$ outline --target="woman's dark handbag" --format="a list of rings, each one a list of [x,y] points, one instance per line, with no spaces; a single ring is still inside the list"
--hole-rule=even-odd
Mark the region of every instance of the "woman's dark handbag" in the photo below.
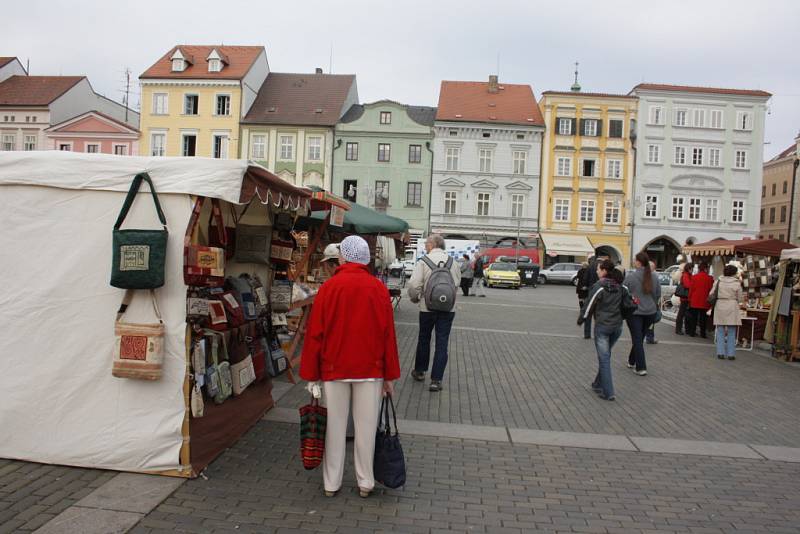
[[[676,287],[674,294],[678,297],[681,298],[688,298],[689,294],[689,289],[681,283],[679,283]]]
[[[164,285],[166,252],[168,233],[166,220],[149,174],[141,173],[136,175],[132,182],[126,198],[113,229],[113,248],[112,271],[110,284],[115,287],[126,289],[154,289]],[[120,229],[143,181],[149,185],[160,223],[164,226],[162,230],[130,229]]]
[[[316,468],[321,464],[324,452],[327,420],[327,409],[319,405],[318,399],[312,397],[311,403],[301,407],[299,411],[300,417],[301,458],[304,468],[308,470]]]
[[[385,486],[394,489],[404,485],[406,481],[406,470],[404,457],[398,434],[396,414],[391,395],[387,394],[382,401],[379,416],[378,428],[375,443],[374,464],[373,468],[375,480]],[[390,406],[394,423],[394,435],[392,431],[389,416]]]

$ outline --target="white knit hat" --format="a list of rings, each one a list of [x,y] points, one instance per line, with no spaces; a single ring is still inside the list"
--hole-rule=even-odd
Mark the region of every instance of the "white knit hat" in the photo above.
[[[369,264],[370,260],[370,251],[367,242],[359,236],[347,236],[340,244],[341,257],[347,262],[365,265]]]

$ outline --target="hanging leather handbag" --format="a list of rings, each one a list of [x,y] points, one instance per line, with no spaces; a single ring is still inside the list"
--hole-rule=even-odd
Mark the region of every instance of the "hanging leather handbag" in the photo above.
[[[134,177],[123,205],[113,229],[112,238],[113,245],[112,270],[110,284],[115,287],[126,289],[152,289],[164,286],[166,251],[168,235],[167,223],[151,179],[147,173],[140,173]],[[162,230],[141,229],[120,229],[143,181],[148,183]]]
[[[222,286],[224,282],[225,254],[224,248],[192,244],[192,236],[198,223],[205,197],[198,197],[195,204],[186,232],[184,240],[184,281],[187,286],[202,286],[213,287]],[[212,198],[212,213],[217,223],[218,238],[224,245],[228,243],[225,235],[219,200]]]
[[[147,380],[157,380],[161,378],[163,363],[163,345],[165,329],[157,304],[154,290],[149,290],[158,323],[142,324],[126,323],[121,320],[133,297],[133,290],[127,289],[117,314],[115,325],[115,344],[113,358],[112,375],[119,378],[127,378]]]
[[[292,281],[286,280],[274,280],[271,288],[270,297],[272,312],[277,313],[289,311],[292,301],[292,293],[293,285]]]
[[[215,221],[213,210],[210,214],[207,227],[208,229],[209,247],[225,248],[225,255],[226,259],[233,259],[235,252],[236,226],[224,226],[224,233],[225,237],[224,242],[221,238],[221,233],[218,228],[213,230],[213,226],[217,226],[219,221]],[[231,205],[231,214],[234,224],[237,220],[233,206]],[[217,224],[211,224],[216,222]]]
[[[225,338],[222,333],[211,330],[205,330],[206,334],[212,336],[212,355],[213,367],[216,371],[218,388],[216,393],[213,397],[215,404],[221,404],[232,395],[232,379],[230,363],[227,361],[220,362],[219,347],[222,346],[224,353],[222,357],[227,359],[227,350],[225,347]]]
[[[292,254],[294,250],[294,243],[291,241],[274,239],[271,243],[270,250],[270,259],[272,262],[284,265],[290,263],[292,259]]]
[[[245,274],[238,277],[230,276],[226,278],[225,287],[227,289],[232,290],[243,312],[245,320],[250,321],[255,320],[258,316],[255,296],[251,285],[246,277],[249,276]]]
[[[234,328],[242,325],[245,321],[244,311],[240,305],[233,291],[226,291],[217,297],[223,302],[228,320],[228,326]]]
[[[387,487],[393,489],[404,485],[406,481],[406,470],[403,451],[399,439],[395,409],[391,395],[387,394],[382,400],[379,418],[379,424],[376,437],[373,468],[375,480]],[[389,415],[390,406],[394,423],[394,435],[392,431]]]
[[[237,396],[241,395],[249,385],[255,381],[256,377],[253,363],[251,355],[249,354],[241,361],[231,365],[232,385],[233,394]]]

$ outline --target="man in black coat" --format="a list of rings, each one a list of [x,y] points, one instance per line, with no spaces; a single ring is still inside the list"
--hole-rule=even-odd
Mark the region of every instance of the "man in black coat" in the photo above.
[[[598,262],[596,256],[590,256],[588,259],[588,266],[584,271],[582,276],[578,278],[578,289],[585,291],[587,295],[596,282],[597,283],[599,279],[597,272],[597,266]],[[592,330],[591,325],[591,317],[590,315],[583,324],[584,328],[584,339],[591,339],[591,334]]]

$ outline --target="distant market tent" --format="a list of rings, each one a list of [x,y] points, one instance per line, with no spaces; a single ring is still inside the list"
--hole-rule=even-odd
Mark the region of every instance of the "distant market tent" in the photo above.
[[[367,234],[396,235],[401,236],[407,233],[409,225],[406,221],[374,210],[362,205],[344,200],[349,206],[349,210],[344,213],[344,222],[342,228],[342,232],[353,234]],[[328,214],[324,211],[315,211],[309,217],[310,221],[322,222]]]

